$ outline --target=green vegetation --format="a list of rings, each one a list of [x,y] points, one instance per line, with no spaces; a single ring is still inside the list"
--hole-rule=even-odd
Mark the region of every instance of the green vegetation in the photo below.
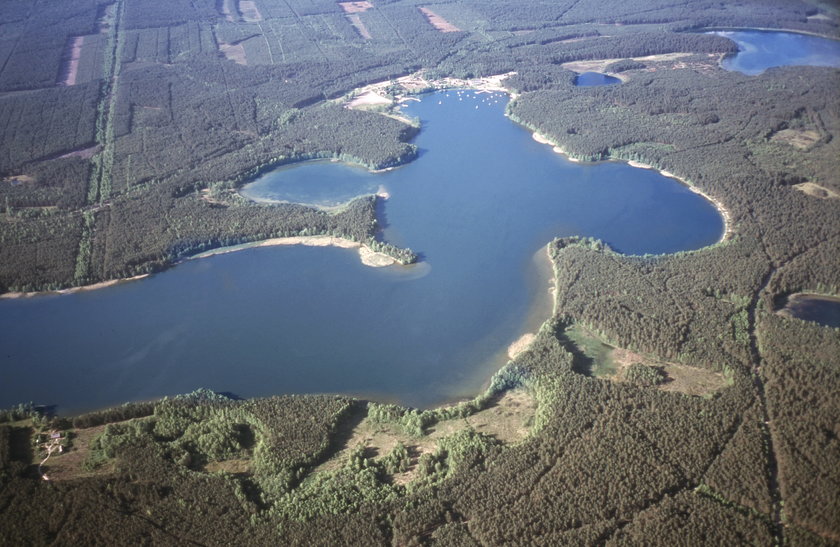
[[[699,251],[666,256],[624,257],[597,241],[566,237],[548,245],[555,272],[556,315],[543,326],[535,342],[496,376],[486,394],[455,406],[423,411],[329,396],[290,396],[238,402],[206,391],[153,403],[138,403],[73,418],[73,445],[47,462],[48,482],[36,472],[44,431],[72,429],[25,406],[2,413],[0,428],[0,544],[92,543],[321,544],[727,544],[831,545],[840,541],[838,406],[840,338],[837,330],[773,314],[774,303],[794,292],[840,293],[837,200],[820,199],[795,188],[806,181],[840,194],[837,159],[840,155],[840,70],[792,66],[751,77],[718,69],[717,58],[735,49],[725,38],[682,32],[717,26],[787,28],[837,37],[837,13],[818,3],[783,0],[738,2],[539,2],[383,0],[356,16],[371,36],[364,37],[335,1],[256,0],[261,20],[245,17],[241,1],[137,1],[5,2],[0,8],[0,204],[0,291],[53,289],[160,270],[184,256],[219,247],[279,236],[330,234],[370,243],[376,235],[375,198],[358,199],[334,215],[297,205],[258,206],[237,198],[235,188],[267,168],[304,159],[335,158],[379,169],[412,160],[416,128],[388,117],[328,103],[355,88],[425,69],[433,77],[471,77],[517,71],[505,84],[518,94],[508,114],[582,160],[629,159],[670,171],[726,206],[734,233],[723,243]],[[518,386],[536,401],[527,436],[507,440],[483,427],[478,414],[499,409],[503,392]],[[576,88],[562,62],[601,60],[628,80],[614,87]],[[347,446],[355,431],[388,433],[391,444],[375,455],[371,445]],[[713,378],[699,391],[673,389],[682,370]],[[440,34],[419,11],[427,6],[463,31]],[[67,47],[83,36],[76,82],[62,86],[72,69]],[[686,55],[636,61],[635,57],[671,53]]]

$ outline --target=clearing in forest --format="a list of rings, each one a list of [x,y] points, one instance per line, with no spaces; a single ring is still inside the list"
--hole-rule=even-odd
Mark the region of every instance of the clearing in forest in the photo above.
[[[217,4],[218,9],[219,13],[223,16],[227,22],[234,22],[233,11],[231,8],[231,2],[234,0],[220,0]]]
[[[263,20],[262,16],[253,0],[240,0],[238,4],[238,10],[244,22],[251,23],[259,22]]]
[[[53,452],[41,470],[46,473],[51,481],[59,481],[76,479],[86,477],[108,475],[114,470],[112,462],[99,466],[94,469],[87,469],[84,465],[90,454],[90,443],[103,433],[107,425],[74,430],[71,449],[61,452]],[[43,458],[43,454],[34,451],[32,464],[37,465]]]
[[[346,15],[350,22],[354,27],[362,38],[368,40],[372,39],[372,36],[360,18],[357,14]]]
[[[810,196],[822,199],[840,199],[840,194],[812,182],[803,182],[792,187]]]
[[[429,9],[424,7],[418,8],[427,18],[430,24],[434,26],[438,31],[446,33],[449,32],[459,32],[461,29],[453,25]]]
[[[778,142],[790,145],[801,150],[806,150],[818,142],[820,138],[820,133],[814,130],[794,129],[784,129],[774,134],[771,138],[771,142]]]
[[[410,457],[410,464],[405,472],[395,474],[390,478],[394,484],[405,484],[415,479],[418,472],[417,465],[421,454],[434,453],[441,439],[468,428],[493,437],[506,444],[514,443],[526,438],[531,428],[537,405],[530,393],[523,389],[515,389],[503,393],[491,406],[468,417],[441,421],[428,428],[423,436],[418,437],[407,434],[399,425],[375,422],[366,417],[354,427],[343,447],[327,461],[315,468],[314,472],[331,471],[339,468],[347,462],[349,457],[359,446],[363,446],[367,457],[380,458],[387,456],[400,442],[405,446]]]
[[[565,330],[566,342],[572,344],[581,366],[576,367],[577,372],[599,378],[617,382],[629,382],[628,371],[632,365],[639,364],[659,371],[662,375],[662,382],[655,387],[662,391],[678,392],[694,396],[707,396],[725,387],[730,384],[722,373],[706,369],[670,362],[661,361],[623,348],[619,348],[606,343],[591,331],[579,325],[575,325]]]
[[[369,9],[373,8],[373,4],[368,1],[355,1],[351,2],[339,2],[339,4],[346,14],[352,14],[365,12]]]
[[[84,36],[74,36],[68,38],[64,53],[62,57],[62,64],[57,83],[57,85],[72,86],[76,84],[81,53],[84,42]]]
[[[242,42],[239,42],[235,44],[228,44],[221,41],[218,46],[220,52],[228,59],[238,64],[248,66],[247,58],[244,46]]]

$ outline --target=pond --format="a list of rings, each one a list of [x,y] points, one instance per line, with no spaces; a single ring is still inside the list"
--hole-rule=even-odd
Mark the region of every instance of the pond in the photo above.
[[[58,405],[60,412],[69,413],[185,392],[203,387],[247,397],[286,393],[343,393],[425,407],[476,394],[505,360],[508,346],[525,332],[535,330],[550,315],[549,274],[544,247],[552,238],[577,234],[598,237],[623,253],[667,253],[704,247],[721,239],[724,221],[712,204],[674,179],[621,163],[582,164],[570,162],[504,116],[506,95],[455,91],[429,95],[405,108],[407,114],[420,118],[419,159],[399,169],[377,174],[335,163],[308,163],[270,175],[251,187],[255,198],[341,201],[353,193],[380,187],[392,197],[380,204],[384,240],[420,252],[422,263],[409,267],[370,268],[362,265],[353,249],[300,247],[263,247],[189,261],[150,278],[101,290],[0,302],[4,380],[0,386],[0,408],[27,401]],[[347,179],[353,191],[336,197],[331,190]]]
[[[585,72],[575,76],[574,84],[579,87],[588,87],[597,86],[612,85],[622,83],[619,78],[596,72]]]
[[[797,293],[788,297],[783,308],[779,310],[782,314],[808,321],[835,328],[840,328],[840,298],[831,297],[817,294]]]
[[[709,33],[729,38],[738,44],[740,50],[736,55],[727,57],[722,61],[721,66],[727,70],[741,72],[748,75],[757,75],[769,68],[783,66],[819,66],[840,67],[840,41],[808,35],[790,32],[755,30],[718,30]]]

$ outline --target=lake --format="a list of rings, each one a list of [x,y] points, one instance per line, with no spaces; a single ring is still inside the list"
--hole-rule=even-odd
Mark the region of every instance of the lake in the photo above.
[[[504,116],[506,95],[450,90],[408,103],[405,112],[422,120],[418,160],[393,171],[378,174],[336,163],[308,163],[265,175],[267,183],[250,186],[254,198],[312,200],[331,204],[380,186],[392,196],[380,206],[384,240],[420,252],[422,263],[408,267],[369,268],[361,264],[355,249],[301,247],[263,247],[188,261],[150,278],[101,290],[0,302],[3,380],[0,386],[0,408],[27,401],[57,405],[60,412],[71,413],[206,388],[247,397],[289,393],[344,393],[424,407],[475,395],[505,360],[506,348],[523,333],[535,330],[550,314],[548,266],[544,246],[554,237],[578,234],[599,237],[624,254],[665,253],[704,247],[720,240],[724,228],[721,216],[708,201],[673,179],[622,163],[581,164],[570,162]],[[336,182],[347,181],[349,193]]]
[[[769,68],[781,66],[821,66],[840,67],[840,41],[797,33],[774,31],[750,30],[713,31],[709,33],[729,38],[738,44],[740,50],[736,55],[724,58],[721,65],[725,70],[738,71],[748,75],[757,75]]]

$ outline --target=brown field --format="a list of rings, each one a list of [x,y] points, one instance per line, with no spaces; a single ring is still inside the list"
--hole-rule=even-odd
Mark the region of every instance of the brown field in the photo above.
[[[22,174],[20,175],[14,175],[3,178],[1,182],[7,182],[13,185],[35,182],[36,180],[35,178],[29,175]]]
[[[793,188],[813,197],[821,199],[840,199],[840,194],[812,182],[807,182],[794,185]]]
[[[75,157],[83,159],[90,159],[101,150],[101,145],[94,145],[94,146],[78,149],[62,155],[58,157],[62,159]]]
[[[622,59],[618,58],[578,61],[563,63],[560,67],[579,73],[592,71],[597,72],[604,72],[607,66]],[[668,54],[663,54],[640,57],[634,57],[629,59],[636,61],[650,63],[669,63],[677,60],[683,57],[691,56],[691,53],[672,53]]]
[[[223,0],[216,5],[219,6],[219,12],[225,16],[225,20],[229,23],[233,23],[234,21],[233,14],[230,8],[230,2],[233,0]]]
[[[446,33],[447,32],[457,32],[461,30],[427,8],[422,7],[418,9],[427,17],[429,21],[438,31]]]
[[[774,134],[770,140],[773,142],[779,142],[790,145],[801,150],[805,150],[809,148],[819,141],[820,135],[817,131],[813,130],[789,129],[784,129]]]
[[[243,458],[241,459],[235,459],[212,462],[207,463],[204,469],[205,472],[224,472],[237,475],[241,475],[250,474],[251,470],[250,459]]]
[[[63,64],[57,85],[71,86],[76,84],[78,69],[82,47],[84,43],[84,36],[76,36],[68,39],[63,58]]]
[[[373,8],[373,4],[368,1],[354,1],[350,2],[340,2],[338,3],[344,11],[345,13],[350,14],[361,13]]]
[[[369,40],[373,38],[357,14],[351,14],[346,16],[350,22],[354,27],[363,39]]]
[[[247,66],[247,59],[245,50],[243,44],[239,43],[234,45],[224,43],[220,43],[218,47],[220,52],[228,59],[238,64]]]
[[[529,393],[521,389],[516,389],[504,393],[492,406],[464,419],[447,420],[434,425],[421,437],[409,436],[396,425],[374,423],[365,418],[353,429],[349,438],[341,450],[328,460],[316,468],[314,472],[328,471],[337,469],[344,465],[352,451],[359,446],[364,446],[367,457],[380,458],[389,454],[400,441],[407,448],[411,458],[409,469],[404,473],[398,473],[390,478],[394,484],[406,484],[416,478],[418,460],[422,454],[435,452],[440,439],[467,428],[492,436],[506,444],[514,443],[527,437],[536,411],[536,402]]]
[[[661,367],[667,375],[668,380],[657,388],[663,391],[681,392],[688,395],[699,396],[709,395],[727,386],[727,381],[722,373],[675,363],[657,361],[625,349],[615,348],[610,352],[610,358],[616,369],[616,373],[607,379],[620,382],[624,380],[624,372],[632,363],[640,363],[651,366]]]
[[[262,16],[253,0],[240,0],[238,6],[238,10],[241,15],[244,22],[252,23],[259,22],[263,20]]]
[[[112,467],[109,463],[91,471],[84,469],[83,465],[90,452],[89,446],[92,440],[102,433],[106,425],[83,429],[75,430],[76,437],[72,438],[72,447],[67,451],[63,453],[54,452],[43,467],[43,471],[48,475],[50,480],[55,481],[69,480],[84,477],[99,475],[106,475],[112,472]],[[34,455],[33,464],[37,466],[43,457],[37,450]]]

